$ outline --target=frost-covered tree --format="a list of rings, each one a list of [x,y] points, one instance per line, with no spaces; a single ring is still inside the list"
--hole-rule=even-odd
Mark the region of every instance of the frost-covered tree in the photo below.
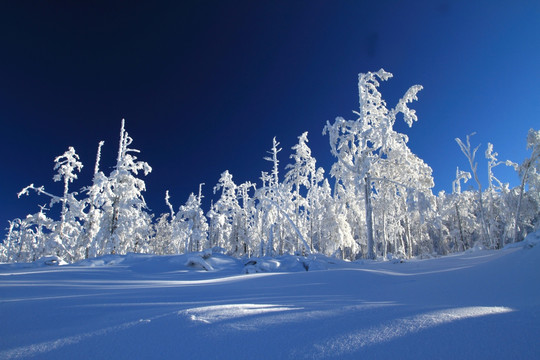
[[[485,215],[482,186],[480,181],[478,177],[477,168],[478,164],[475,159],[476,153],[480,146],[480,145],[473,149],[472,149],[470,141],[471,136],[475,135],[474,131],[473,133],[466,136],[466,144],[461,139],[457,138],[455,140],[458,144],[461,150],[466,157],[469,163],[472,173],[474,179],[477,184],[478,188],[478,200],[480,216],[480,222],[481,228],[482,240],[485,245],[489,245],[491,241],[491,237],[487,225]]]
[[[69,184],[78,178],[76,172],[80,172],[83,166],[83,164],[79,161],[79,157],[76,153],[74,147],[69,147],[69,149],[62,155],[55,158],[55,163],[54,170],[58,171],[56,175],[53,178],[54,181],[62,181],[64,186],[63,193],[61,200],[62,209],[61,210],[61,217],[59,227],[59,234],[62,239],[66,238],[64,231],[67,220],[69,189]]]
[[[298,137],[299,141],[292,149],[295,152],[289,157],[295,161],[285,167],[290,170],[285,174],[285,184],[292,196],[291,200],[294,205],[294,214],[293,219],[300,232],[309,239],[310,249],[313,250],[313,225],[314,209],[313,202],[316,201],[318,184],[322,181],[324,172],[322,168],[316,168],[316,160],[311,154],[311,150],[307,144],[308,141],[307,134],[309,133],[305,132]],[[298,234],[296,237],[296,245],[297,249],[301,249],[301,242]]]
[[[493,144],[488,143],[485,156],[488,161],[488,187],[486,190],[486,216],[487,226],[491,235],[491,241],[490,246],[495,247],[502,248],[504,245],[510,232],[508,231],[513,225],[513,212],[507,203],[512,194],[509,188],[509,184],[502,183],[494,174],[494,170],[497,166],[502,165],[510,166],[517,170],[518,165],[508,160],[502,161],[498,161],[498,153],[493,150]]]
[[[286,185],[292,193],[292,201],[294,205],[294,221],[301,231],[305,234],[305,216],[301,215],[301,208],[306,212],[306,206],[307,206],[305,197],[301,195],[301,185],[307,188],[310,186],[309,175],[315,171],[315,164],[314,160],[311,156],[311,151],[307,145],[307,131],[299,137],[299,143],[291,148],[295,151],[290,157],[295,161],[285,167],[290,170],[285,175],[285,183]],[[296,247],[299,248],[299,239],[296,239]]]
[[[173,206],[170,201],[169,191],[167,189],[165,196],[165,203],[169,209],[169,213],[162,214],[157,220],[154,225],[152,238],[149,247],[152,252],[156,254],[181,254],[187,252],[186,243],[191,234],[188,228],[188,223],[181,218],[179,218],[181,212],[175,213]]]
[[[335,250],[334,244],[330,244],[331,232],[330,228],[326,226],[329,216],[328,211],[328,207],[334,203],[331,187],[327,179],[323,179],[321,186],[317,186],[317,188],[312,199],[312,237],[313,249],[316,251],[330,256]]]
[[[272,169],[271,173],[262,172],[261,178],[263,185],[257,192],[257,198],[259,202],[259,211],[262,212],[264,220],[262,225],[264,229],[261,233],[266,234],[267,240],[265,254],[272,255],[277,248],[279,255],[283,255],[285,247],[283,214],[279,211],[283,201],[283,197],[281,193],[283,186],[279,180],[279,164],[278,153],[282,151],[280,144],[274,136],[271,150],[267,152],[271,155],[263,158],[272,163]]]
[[[466,240],[464,235],[463,222],[462,217],[460,213],[460,208],[461,188],[461,181],[466,182],[471,179],[471,175],[469,172],[461,171],[458,166],[456,169],[456,177],[452,184],[453,190],[451,199],[451,203],[455,209],[455,213],[459,232],[459,237],[462,248],[464,250],[468,249],[468,244]],[[456,244],[456,250],[460,246]]]
[[[239,200],[240,208],[236,221],[238,230],[237,229],[239,241],[241,246],[239,250],[240,254],[250,256],[254,252],[256,245],[257,234],[256,219],[255,198],[249,195],[251,190],[256,190],[256,184],[247,181],[237,186],[237,196]]]
[[[185,236],[185,251],[187,252],[200,251],[207,247],[208,231],[208,225],[207,220],[201,207],[202,203],[202,184],[200,184],[198,197],[191,193],[185,205],[181,206],[176,217],[179,221],[184,222]]]
[[[278,143],[274,137],[272,149],[268,152],[271,156],[263,158],[273,163],[271,175],[263,172],[261,179],[263,183],[262,187],[257,190],[256,196],[258,203],[258,211],[262,212],[262,226],[261,233],[266,235],[266,253],[274,253],[275,250],[280,255],[287,253],[310,253],[310,248],[294,219],[295,215],[295,208],[293,196],[286,184],[279,181],[279,161],[277,156],[281,149]],[[302,246],[299,250],[299,242]]]
[[[78,178],[76,172],[80,172],[82,165],[73,147],[69,147],[67,151],[62,155],[55,158],[55,163],[54,170],[58,170],[53,179],[55,181],[63,181],[64,187],[62,196],[57,196],[45,191],[44,186],[36,187],[32,184],[24,188],[18,195],[19,197],[23,195],[28,195],[29,190],[33,190],[40,194],[48,195],[51,199],[50,206],[60,202],[61,206],[60,220],[54,223],[53,228],[50,234],[45,251],[63,258],[68,261],[74,261],[80,258],[78,245],[82,230],[82,226],[81,222],[84,220],[83,203],[76,198],[77,193],[69,193],[69,184]],[[28,219],[26,226],[29,227],[34,223]],[[33,241],[42,241],[41,238]],[[36,219],[41,218],[37,215]]]
[[[172,227],[169,213],[163,213],[158,217],[153,226],[152,238],[149,247],[150,252],[157,255],[171,254],[175,254],[180,252],[172,248]]]
[[[150,246],[152,252],[156,254],[177,254],[181,253],[180,245],[181,241],[173,231],[173,226],[176,221],[176,217],[173,206],[170,201],[169,189],[167,190],[165,196],[165,203],[169,209],[169,213],[162,214],[157,220],[154,225],[153,237]]]
[[[232,176],[227,169],[221,175],[217,185],[213,188],[214,194],[221,190],[220,198],[213,204],[209,217],[211,221],[210,227],[212,231],[211,241],[213,246],[223,247],[228,251],[234,253],[238,250],[240,245],[235,225],[235,219],[240,211],[240,207],[237,196],[237,186],[233,180]]]
[[[79,239],[82,232],[82,226],[81,222],[84,218],[83,208],[84,204],[75,198],[76,193],[69,193],[69,184],[78,178],[76,172],[80,172],[83,166],[73,147],[69,147],[69,149],[62,155],[55,158],[55,165],[54,169],[58,171],[52,180],[57,181],[62,181],[64,186],[63,194],[60,200],[62,206],[57,234],[60,238],[56,241],[64,244],[70,257],[67,261],[72,261],[80,258]]]
[[[104,190],[107,179],[105,175],[99,171],[99,166],[101,158],[101,149],[104,144],[104,141],[99,141],[94,170],[92,185],[83,189],[86,193],[88,197],[84,200],[86,207],[86,214],[83,228],[84,232],[81,246],[84,246],[84,258],[94,257],[102,252],[103,241],[99,241],[97,237],[99,233],[103,214],[101,207],[103,200],[101,196]]]
[[[406,144],[408,140],[406,136],[396,132],[396,139],[403,139],[394,143],[385,152],[385,157],[374,166],[372,173],[375,209],[379,214],[374,223],[379,232],[384,234],[386,230],[394,237],[402,234],[402,242],[394,240],[393,251],[412,257],[416,247],[421,245],[432,249],[432,244],[427,239],[428,226],[425,220],[430,212],[432,196],[431,189],[434,185],[432,175],[432,169],[409,149]],[[392,214],[393,220],[386,225],[385,221],[387,217],[385,213]],[[385,239],[377,243],[383,246],[383,256],[386,251]],[[418,253],[424,250],[417,249]]]
[[[102,253],[123,254],[127,252],[142,252],[146,246],[150,235],[150,227],[151,217],[147,210],[143,194],[146,189],[145,181],[135,176],[142,172],[146,175],[153,169],[145,162],[139,160],[131,153],[139,153],[139,150],[129,148],[133,140],[125,130],[125,121],[122,119],[119,147],[116,166],[108,177],[98,175],[98,198],[96,202],[103,213],[98,236],[102,242],[101,248]]]
[[[531,156],[525,160],[519,168],[519,173],[521,180],[516,212],[515,211],[514,227],[513,242],[517,241],[520,227],[519,225],[523,196],[525,192],[525,185],[528,184],[531,196],[540,207],[540,130],[537,131],[531,128],[528,133],[527,140],[527,148],[532,151]]]
[[[393,76],[382,69],[374,73],[359,74],[359,111],[354,113],[359,117],[355,120],[346,120],[339,116],[333,124],[327,123],[323,132],[329,134],[331,152],[338,160],[332,168],[331,174],[340,182],[344,176],[352,177],[356,188],[361,190],[364,200],[367,246],[367,258],[374,259],[376,255],[375,249],[372,200],[373,182],[373,173],[377,166],[381,166],[390,152],[400,148],[405,148],[407,138],[393,130],[393,126],[399,113],[403,114],[405,122],[410,126],[417,118],[415,111],[408,108],[407,104],[417,99],[417,93],[423,88],[419,85],[412,86],[398,102],[395,108],[389,110],[378,89],[380,80],[385,81]],[[394,179],[385,179],[390,181]]]

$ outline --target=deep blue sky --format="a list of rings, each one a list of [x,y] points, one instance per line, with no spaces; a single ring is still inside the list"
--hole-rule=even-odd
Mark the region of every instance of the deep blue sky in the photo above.
[[[140,158],[154,167],[147,179],[146,201],[155,213],[165,212],[164,193],[169,188],[175,208],[184,203],[190,192],[197,192],[199,182],[205,182],[205,201],[210,202],[211,191],[222,171],[229,169],[237,182],[258,180],[261,170],[270,171],[271,164],[263,160],[275,135],[282,144],[282,166],[289,162],[290,149],[302,132],[308,131],[313,153],[327,173],[332,163],[327,137],[321,134],[325,122],[339,116],[354,118],[352,111],[358,109],[357,73],[385,69],[395,76],[380,89],[391,107],[410,85],[419,84],[425,86],[414,106],[420,119],[412,128],[398,127],[409,135],[411,149],[433,167],[437,190],[450,191],[456,165],[466,170],[467,164],[453,138],[477,131],[473,143],[482,143],[479,158],[482,181],[487,185],[483,154],[488,141],[493,143],[501,158],[521,162],[527,155],[525,141],[528,128],[540,128],[540,2],[536,1],[247,1],[113,2],[2,2],[0,6],[0,112],[2,165],[0,169],[0,224],[7,227],[7,220],[38,210],[36,204],[48,201],[42,196],[17,200],[16,193],[27,184],[45,185],[50,192],[62,193],[61,183],[53,183],[53,159],[73,145],[85,166],[73,190],[89,184],[98,142],[105,139],[101,168],[109,172],[115,160],[121,118],[125,118],[136,148],[141,150]],[[516,185],[517,177],[510,172],[499,171],[502,179]]]

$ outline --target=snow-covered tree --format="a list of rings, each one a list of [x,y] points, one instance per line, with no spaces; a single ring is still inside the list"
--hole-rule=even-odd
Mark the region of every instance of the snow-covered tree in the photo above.
[[[250,196],[250,190],[256,190],[256,184],[247,181],[237,186],[237,196],[240,201],[240,209],[236,221],[238,230],[237,231],[239,240],[241,247],[238,252],[243,255],[251,256],[257,246],[256,242],[257,234],[255,214],[256,213],[255,204],[255,198]]]
[[[488,187],[486,190],[486,207],[485,205],[487,226],[491,237],[490,246],[495,247],[502,248],[507,240],[506,238],[510,233],[507,229],[513,227],[513,211],[506,203],[512,195],[508,184],[503,183],[494,175],[494,170],[497,166],[502,165],[510,166],[517,170],[518,165],[508,160],[502,161],[498,161],[498,153],[493,151],[493,144],[488,143],[485,156],[488,161]]]
[[[392,150],[397,152],[406,147],[407,137],[393,130],[393,126],[399,113],[403,114],[405,122],[410,126],[417,118],[415,111],[408,108],[407,104],[417,99],[417,93],[423,88],[419,85],[412,86],[398,102],[395,108],[389,110],[378,89],[380,80],[385,81],[393,76],[382,69],[374,73],[359,74],[359,111],[354,113],[359,117],[355,120],[346,120],[339,116],[333,124],[327,123],[323,132],[329,134],[331,152],[338,160],[332,168],[331,174],[339,181],[343,181],[344,177],[352,178],[355,189],[364,189],[361,192],[364,200],[367,247],[367,258],[374,259],[376,255],[375,250],[373,217],[372,194],[374,183],[373,177],[375,169],[383,164]],[[380,178],[391,183],[394,179]]]
[[[176,217],[180,222],[184,222],[185,234],[185,251],[187,252],[200,251],[207,247],[208,231],[208,222],[201,207],[202,203],[202,184],[200,184],[198,197],[191,193],[185,205],[181,206]]]
[[[281,150],[278,143],[274,137],[272,147],[269,153],[272,157],[264,157],[265,160],[272,162],[272,173],[269,175],[263,171],[261,179],[263,183],[262,187],[258,189],[256,196],[258,203],[258,209],[262,212],[263,224],[265,228],[260,232],[267,235],[266,252],[273,253],[276,249],[279,255],[298,252],[305,253],[310,253],[310,247],[295,221],[295,208],[293,196],[286,184],[279,181],[279,161],[277,155]],[[301,249],[298,248],[301,243]]]
[[[466,144],[458,138],[455,139],[464,155],[465,155],[469,163],[472,173],[474,179],[477,184],[478,188],[478,200],[480,216],[480,220],[482,239],[483,243],[488,246],[491,241],[491,238],[488,227],[486,222],[482,187],[481,183],[478,177],[477,168],[478,164],[475,159],[476,153],[480,146],[480,145],[473,149],[472,149],[470,141],[471,136],[475,135],[474,131],[473,133],[466,136]]]
[[[458,166],[456,169],[456,177],[452,184],[453,189],[452,196],[450,199],[451,205],[455,208],[455,212],[459,234],[459,239],[463,250],[469,247],[464,235],[463,222],[462,217],[460,213],[460,198],[462,198],[461,193],[461,181],[466,182],[471,179],[471,175],[469,172],[461,171]],[[456,244],[456,250],[459,249],[459,245]]]
[[[76,153],[74,147],[69,147],[69,149],[62,155],[55,158],[55,163],[54,169],[58,171],[56,175],[53,178],[54,181],[62,181],[64,186],[63,195],[61,199],[61,203],[62,207],[61,212],[61,216],[59,228],[59,234],[61,238],[65,238],[64,229],[66,226],[66,220],[68,209],[69,184],[78,178],[76,172],[80,172],[83,166],[83,164],[79,161],[79,157]]]
[[[324,172],[322,168],[316,168],[316,160],[311,154],[311,150],[307,144],[308,141],[307,134],[309,133],[305,132],[298,137],[298,143],[291,148],[295,152],[290,156],[294,161],[294,163],[287,165],[285,169],[289,169],[285,176],[285,184],[288,191],[292,193],[292,201],[294,205],[294,214],[293,219],[300,232],[309,239],[310,246],[310,250],[313,250],[313,203],[317,197],[316,193],[318,184],[322,181]],[[296,237],[296,248],[301,249],[301,242],[298,235]]]
[[[94,169],[92,185],[83,189],[87,193],[87,198],[84,200],[86,211],[85,221],[83,226],[84,232],[81,246],[84,247],[84,258],[94,257],[102,252],[103,241],[99,241],[97,237],[99,233],[103,214],[101,207],[103,200],[101,196],[104,190],[107,179],[105,175],[99,171],[99,166],[101,158],[101,149],[104,144],[104,141],[99,141]]]
[[[519,192],[519,196],[517,204],[517,208],[515,213],[513,242],[517,242],[520,226],[519,226],[523,197],[525,190],[525,184],[529,184],[529,191],[538,206],[540,206],[540,130],[537,131],[531,128],[528,133],[527,140],[527,148],[532,151],[531,156],[525,160],[519,168],[519,173],[521,180]]]
[[[55,164],[54,169],[58,171],[53,178],[54,181],[62,181],[64,184],[63,196],[57,196],[45,191],[44,186],[36,187],[32,184],[24,188],[18,195],[19,197],[23,195],[28,195],[29,190],[33,190],[40,194],[48,195],[51,199],[50,206],[60,202],[61,205],[60,220],[54,223],[53,228],[49,236],[45,252],[50,253],[47,255],[56,255],[63,258],[68,261],[74,261],[80,258],[78,246],[80,237],[82,232],[82,226],[81,222],[84,220],[83,203],[76,198],[77,193],[69,193],[69,184],[78,178],[76,172],[79,172],[83,166],[73,147],[69,147],[67,151],[62,155],[55,158]],[[25,225],[32,226],[33,222],[29,219]],[[42,241],[35,238],[34,241]],[[40,215],[34,218],[39,219]]]
[[[125,130],[125,121],[122,119],[119,148],[116,166],[108,178],[98,174],[97,179],[99,183],[96,204],[102,211],[102,218],[98,238],[102,240],[101,253],[125,254],[127,252],[138,252],[143,251],[149,238],[151,217],[148,212],[143,193],[146,189],[145,182],[136,176],[141,171],[146,175],[151,172],[151,168],[146,162],[140,161],[131,153],[139,153],[139,150],[129,148],[133,140]]]
[[[283,197],[281,193],[283,186],[279,180],[279,164],[278,153],[282,151],[280,144],[274,136],[271,150],[267,152],[271,155],[263,158],[272,163],[272,169],[271,173],[262,172],[261,178],[263,185],[257,192],[257,198],[259,202],[259,211],[262,212],[264,220],[262,225],[264,229],[262,232],[267,238],[265,255],[272,255],[276,249],[280,256],[284,253],[285,245],[285,240],[283,216],[279,209],[283,201]]]
[[[211,241],[213,246],[223,247],[228,251],[234,253],[239,249],[239,244],[235,226],[235,219],[240,211],[240,207],[237,196],[237,186],[233,180],[232,176],[227,169],[221,175],[217,185],[213,188],[214,194],[221,190],[220,198],[213,204],[209,217],[211,221],[210,227],[212,231]]]
[[[80,254],[76,253],[81,249],[78,249],[78,241],[82,231],[82,226],[81,221],[84,217],[82,210],[84,205],[74,197],[77,193],[69,193],[69,184],[78,178],[76,172],[80,172],[83,166],[73,147],[69,147],[69,149],[62,155],[55,158],[55,165],[54,169],[57,170],[57,174],[53,177],[53,181],[62,181],[64,186],[63,194],[60,200],[62,206],[57,234],[60,238],[56,241],[63,244],[70,257],[67,261],[72,261],[80,258]]]

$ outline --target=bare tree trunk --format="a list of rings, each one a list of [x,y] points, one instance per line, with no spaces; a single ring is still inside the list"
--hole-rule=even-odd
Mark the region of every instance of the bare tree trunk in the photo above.
[[[518,227],[519,217],[524,190],[524,188],[528,174],[528,172],[530,165],[530,161],[525,164],[525,168],[524,172],[520,186],[520,191],[516,212],[514,223],[514,230],[513,243],[517,242],[518,232],[519,228]]]
[[[455,206],[458,223],[459,230],[460,234],[460,237],[463,248],[463,250],[467,250],[465,248],[465,244],[466,244],[464,239],[462,226],[461,217],[459,211],[458,205],[456,202]]]
[[[490,234],[489,229],[487,226],[485,216],[485,211],[483,202],[483,198],[481,185],[480,184],[478,179],[477,181],[479,188],[478,193],[479,191],[479,203],[480,207],[481,223],[482,232],[484,244],[489,245],[492,243]],[[475,173],[475,177],[477,180],[477,178]]]
[[[383,210],[382,217],[382,233],[383,255],[383,259],[386,259],[387,255],[387,239],[386,235],[385,218],[385,213]]]
[[[407,256],[409,259],[412,258],[412,243],[410,227],[408,217],[406,214],[405,219],[405,233],[407,252]]]
[[[371,191],[370,187],[371,183],[369,175],[367,175],[365,179],[365,202],[366,220],[367,242],[368,249],[367,258],[370,259],[375,259],[374,239],[373,234],[373,219],[371,199]]]

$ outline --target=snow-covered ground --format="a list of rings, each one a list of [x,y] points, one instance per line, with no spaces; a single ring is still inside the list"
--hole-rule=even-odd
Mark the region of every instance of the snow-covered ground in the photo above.
[[[328,359],[540,359],[540,257],[539,232],[517,247],[496,251],[479,250],[441,258],[400,262],[365,262],[349,263],[323,258],[303,260],[291,256],[275,259],[255,259],[250,263],[215,253],[203,260],[202,255],[162,256],[134,255],[104,257],[71,265],[53,266],[42,264],[0,264],[0,359]]]

